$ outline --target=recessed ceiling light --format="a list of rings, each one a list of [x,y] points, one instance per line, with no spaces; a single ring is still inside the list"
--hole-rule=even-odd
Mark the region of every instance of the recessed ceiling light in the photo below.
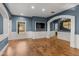
[[[34,7],[36,6],[31,6],[32,9],[36,8]]]
[[[47,10],[43,8],[42,10],[43,12]]]
[[[20,13],[20,15],[25,15],[22,13]]]

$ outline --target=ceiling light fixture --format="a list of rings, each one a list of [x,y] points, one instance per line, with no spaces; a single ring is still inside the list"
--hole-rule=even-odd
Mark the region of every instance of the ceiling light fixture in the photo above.
[[[47,10],[43,8],[42,10],[43,12]]]
[[[31,6],[32,9],[35,9],[35,6]]]
[[[20,15],[25,15],[22,13],[20,13]]]

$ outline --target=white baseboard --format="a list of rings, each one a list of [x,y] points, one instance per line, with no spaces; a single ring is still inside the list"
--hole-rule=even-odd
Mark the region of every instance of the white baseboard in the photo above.
[[[8,45],[8,43],[2,50],[1,52],[0,50],[0,56],[3,54],[6,49]]]

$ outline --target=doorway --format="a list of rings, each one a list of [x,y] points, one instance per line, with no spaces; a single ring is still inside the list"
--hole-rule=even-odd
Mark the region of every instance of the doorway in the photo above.
[[[54,17],[47,22],[47,28],[48,38],[50,38],[50,23],[55,20],[59,18],[63,19],[64,18],[72,20],[71,21],[71,26],[70,29],[71,27],[70,36],[70,42],[69,40],[70,44],[70,48],[71,47],[75,48],[76,45],[74,44],[76,43],[75,40],[75,16],[67,15],[62,15]],[[65,25],[65,27],[66,27],[66,26]],[[63,34],[62,33],[62,35],[63,35]]]
[[[55,35],[57,38],[58,32],[57,34],[58,30],[58,25],[59,24],[55,23]]]

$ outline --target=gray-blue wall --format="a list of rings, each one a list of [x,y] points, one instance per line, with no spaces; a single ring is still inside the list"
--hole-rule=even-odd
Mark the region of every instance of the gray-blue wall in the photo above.
[[[45,24],[45,32],[47,30],[47,26],[46,28],[47,24],[47,19],[42,17],[31,17],[33,18],[27,17],[23,17],[26,21],[27,22],[26,25],[26,31],[35,31],[35,22],[44,22]],[[16,21],[19,20],[20,16],[13,16],[12,19],[12,32],[16,32]]]
[[[16,32],[16,21],[20,19],[19,18],[18,16],[13,16],[12,19],[12,32]],[[27,21],[26,28],[27,26],[26,30],[28,31],[31,31],[31,19],[29,18],[25,18],[25,17],[23,18]]]
[[[79,34],[79,5],[75,7],[67,10],[58,14],[54,16],[51,17],[54,17],[60,15],[71,15],[75,16],[75,20],[76,18],[75,23],[75,33],[78,34]]]
[[[76,20],[74,21],[76,22],[75,27],[75,33],[78,34],[79,34],[79,5],[75,7],[67,10],[58,14],[54,16],[51,17],[54,17],[60,15],[71,15],[75,16]],[[35,31],[35,22],[45,22],[47,26],[47,19],[45,18],[39,17],[35,17],[29,18],[25,17],[25,18],[27,22],[27,26],[26,30],[29,31]],[[20,17],[13,16],[12,19],[12,32],[15,32],[16,30],[16,20],[20,20],[18,18]],[[48,30],[46,28],[48,27],[46,26],[45,30]]]
[[[35,24],[36,22],[40,22],[43,23],[41,22],[45,23],[45,32],[47,29],[47,19],[46,18],[38,17],[33,17],[32,20],[32,31],[35,31]]]
[[[0,34],[3,34],[3,18],[4,17],[0,16]]]

